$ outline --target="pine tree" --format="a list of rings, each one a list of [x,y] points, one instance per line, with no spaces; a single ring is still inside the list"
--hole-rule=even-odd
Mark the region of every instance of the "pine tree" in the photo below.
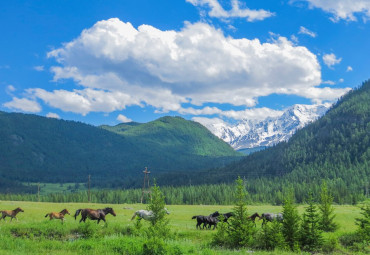
[[[310,193],[308,201],[308,207],[307,207],[303,216],[303,219],[300,232],[301,240],[301,244],[304,250],[313,251],[317,251],[321,246],[323,241],[321,229],[320,231],[319,226],[319,214],[317,213],[317,209],[315,205],[313,200],[312,193]]]
[[[283,206],[283,223],[282,232],[284,237],[287,244],[290,248],[292,250],[296,250],[296,247],[298,247],[299,237],[299,227],[300,219],[297,208],[294,204],[293,199],[293,194],[291,191],[290,194],[288,194]]]
[[[218,232],[213,239],[213,243],[217,245],[222,245],[235,248],[236,247],[243,247],[250,246],[252,242],[252,238],[255,232],[255,227],[251,220],[247,219],[246,194],[245,187],[242,179],[239,176],[236,182],[235,205],[233,211],[234,215],[229,220],[229,225],[226,227],[221,221],[219,224]]]
[[[370,205],[368,204],[365,206],[361,207],[361,213],[363,217],[361,218],[356,218],[356,225],[360,226],[359,227],[357,231],[357,232],[361,237],[364,241],[370,242]]]
[[[321,187],[320,199],[320,203],[318,207],[320,212],[319,226],[321,230],[325,231],[326,232],[334,232],[338,227],[338,226],[334,221],[335,216],[334,212],[334,208],[332,206],[333,201],[333,197],[328,191],[326,182],[324,181]]]

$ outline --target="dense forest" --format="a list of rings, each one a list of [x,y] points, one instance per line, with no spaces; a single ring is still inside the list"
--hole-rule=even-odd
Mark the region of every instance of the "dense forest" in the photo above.
[[[201,173],[190,174],[192,173],[166,175],[162,177],[161,183],[169,183],[186,185],[190,183],[195,184],[232,182],[237,176],[245,177],[249,181],[257,184],[248,191],[255,194],[271,192],[278,193],[287,185],[294,185],[297,193],[319,185],[324,178],[331,184],[332,189],[337,195],[337,201],[344,200],[348,201],[350,194],[354,197],[368,195],[370,170],[370,80],[365,82],[359,87],[351,91],[338,100],[323,117],[295,133],[288,142],[282,142],[273,147],[251,154],[240,161],[221,168],[214,169]]]
[[[132,125],[127,135],[109,130],[122,130],[124,124],[113,127],[97,127],[77,122],[53,119],[27,114],[0,112],[0,174],[1,192],[10,192],[29,191],[28,187],[23,187],[20,182],[53,182],[57,183],[85,181],[88,174],[94,175],[96,181],[93,185],[107,186],[106,183],[112,183],[129,187],[136,187],[141,180],[136,178],[146,166],[158,173],[172,171],[193,171],[226,164],[232,160],[240,159],[241,155],[233,150],[230,146],[210,133],[206,128],[195,122],[185,120],[179,117],[166,117],[144,124]]]

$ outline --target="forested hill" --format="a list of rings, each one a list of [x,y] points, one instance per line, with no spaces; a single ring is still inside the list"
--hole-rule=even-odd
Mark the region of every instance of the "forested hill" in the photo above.
[[[365,193],[366,187],[369,187],[370,175],[370,79],[357,88],[351,91],[340,99],[323,117],[295,133],[288,142],[282,142],[271,148],[251,154],[240,161],[220,169],[214,169],[202,175],[196,174],[196,179],[192,175],[183,179],[193,178],[192,183],[197,181],[201,183],[214,183],[232,181],[238,176],[244,176],[249,180],[254,179],[253,183],[257,183],[253,192],[257,192],[259,188],[265,189],[264,193],[271,188],[271,192],[277,192],[288,185],[293,184],[297,190],[309,187],[316,187],[323,179],[327,179],[330,185],[340,193]],[[166,177],[168,181],[174,177]]]
[[[197,123],[179,118],[165,117],[146,124],[124,124],[113,127],[100,128],[77,122],[54,119],[28,114],[0,112],[0,175],[1,191],[14,187],[21,188],[19,185],[15,185],[13,181],[26,182],[85,182],[87,174],[91,174],[93,181],[105,186],[114,184],[129,187],[141,180],[142,171],[146,165],[155,173],[170,171],[195,171],[212,167],[237,159],[240,155],[227,144],[213,135],[205,128]],[[123,126],[128,126],[127,134],[122,134]]]

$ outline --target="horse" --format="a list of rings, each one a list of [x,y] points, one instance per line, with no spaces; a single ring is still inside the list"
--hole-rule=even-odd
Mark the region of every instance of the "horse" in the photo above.
[[[59,212],[51,212],[45,215],[45,219],[48,215],[50,219],[50,220],[55,219],[60,219],[62,222],[63,225],[64,221],[64,217],[66,214],[70,215],[69,211],[66,209],[62,210],[62,211],[58,213]]]
[[[247,217],[247,219],[253,221],[254,225],[256,226],[256,224],[255,220],[258,216],[259,220],[261,220],[261,217],[257,212],[253,214],[252,215]]]
[[[197,219],[197,223],[196,226],[197,230],[199,226],[199,230],[201,228],[201,224],[203,224],[203,230],[206,226],[208,222],[207,216],[208,217],[216,217],[220,215],[218,211],[217,211],[213,213],[208,216],[198,215],[192,217],[192,219]],[[212,221],[214,220],[209,220]]]
[[[18,218],[15,216],[20,212],[24,212],[24,210],[19,207],[13,210],[8,210],[0,211],[2,214],[2,218],[0,218],[0,220],[3,219],[4,219],[5,222],[5,217],[11,217],[11,221],[10,219],[11,222],[14,217],[18,222]]]
[[[234,216],[234,213],[232,212],[227,212],[229,213],[222,214],[224,218],[224,222],[228,222],[227,221],[230,217]]]
[[[203,225],[207,226],[205,225],[209,225],[208,228],[210,229],[212,225],[214,226],[213,229],[214,230],[217,226],[218,221],[219,223],[219,219],[216,215],[216,217],[214,217],[210,215],[211,216],[206,216],[205,219],[205,224]]]
[[[283,221],[283,214],[281,213],[276,214],[274,213],[263,213],[260,218],[261,219],[263,220],[262,225],[262,226],[267,223],[266,222],[270,221],[271,222],[276,220],[280,222]]]
[[[132,220],[136,218],[137,215],[141,221],[141,219],[142,219],[150,221],[153,220],[155,215],[154,215],[153,211],[145,210],[140,210],[136,211],[133,215],[131,219]],[[165,214],[170,214],[170,213],[167,209],[167,208],[162,209],[167,213]]]
[[[108,207],[107,208],[94,210],[95,209],[80,209],[76,210],[76,212],[74,216],[76,221],[77,216],[80,214],[81,211],[81,216],[82,216],[79,222],[80,224],[82,221],[85,222],[88,217],[90,220],[97,220],[97,224],[101,223],[100,222],[100,220],[102,220],[106,223],[105,217],[107,214],[111,214],[114,216],[116,216],[116,214],[112,208]]]

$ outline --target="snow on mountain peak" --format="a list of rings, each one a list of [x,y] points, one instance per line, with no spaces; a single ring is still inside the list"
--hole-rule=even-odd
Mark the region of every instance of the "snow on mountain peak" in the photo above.
[[[279,142],[288,140],[295,132],[297,130],[314,121],[326,113],[330,106],[330,104],[313,105],[306,105],[296,104],[286,109],[281,116],[273,117],[267,117],[263,120],[248,119],[244,119],[233,125],[227,123],[220,119],[194,118],[194,120],[200,123],[209,129],[214,134],[218,137],[231,145],[236,150],[266,146],[271,146]]]

